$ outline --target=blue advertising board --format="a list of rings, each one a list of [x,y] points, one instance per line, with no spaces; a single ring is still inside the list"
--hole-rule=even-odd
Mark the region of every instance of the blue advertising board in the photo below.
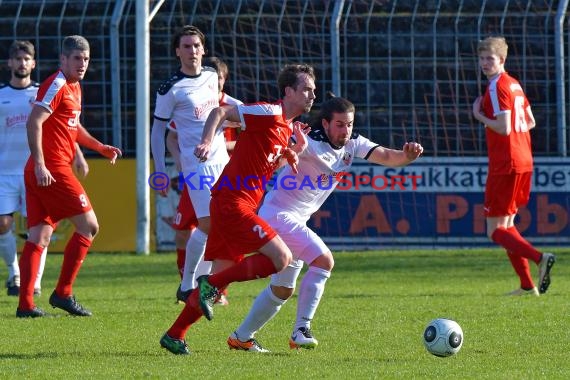
[[[492,245],[486,235],[485,217],[483,211],[484,189],[487,172],[487,158],[421,158],[410,166],[403,168],[387,168],[366,163],[356,164],[321,208],[311,218],[308,225],[323,238],[332,249],[378,249],[384,247],[459,247]],[[570,246],[570,227],[568,218],[570,207],[570,160],[563,158],[536,158],[531,197],[528,205],[520,209],[516,221],[517,227],[530,242],[537,246]]]

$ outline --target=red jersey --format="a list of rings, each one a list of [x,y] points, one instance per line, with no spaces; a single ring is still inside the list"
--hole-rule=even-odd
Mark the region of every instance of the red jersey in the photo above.
[[[230,160],[212,189],[212,197],[223,196],[225,200],[235,200],[255,210],[261,200],[264,193],[264,188],[277,166],[283,151],[288,145],[293,130],[292,121],[285,119],[282,101],[274,103],[257,103],[246,105],[238,105],[238,111],[240,115],[242,129],[234,151]]]
[[[489,163],[489,175],[530,172],[533,168],[533,162],[529,129],[526,120],[526,110],[530,105],[519,82],[504,72],[490,80],[482,101],[482,110],[486,117],[493,119],[498,115],[507,111],[511,112],[511,126],[506,135],[502,135],[489,128],[485,128]]]
[[[79,118],[81,111],[81,88],[79,83],[68,83],[64,75],[60,70],[49,77],[41,84],[34,104],[43,107],[48,110],[51,114],[43,124],[42,129],[42,145],[45,163],[46,167],[51,170],[60,167],[70,167],[75,155],[75,144],[79,122]],[[30,157],[27,164],[34,166]]]

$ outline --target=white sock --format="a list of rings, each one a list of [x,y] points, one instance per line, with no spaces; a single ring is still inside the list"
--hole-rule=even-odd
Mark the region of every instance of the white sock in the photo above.
[[[198,265],[202,260],[204,255],[207,238],[208,235],[197,228],[192,233],[187,243],[184,270],[181,285],[181,290],[186,291],[196,287],[195,282],[196,272]]]
[[[20,272],[18,262],[17,253],[16,238],[12,231],[9,231],[3,234],[0,234],[0,253],[4,260],[7,266],[9,274],[8,278],[10,279],[15,276],[19,276]]]
[[[47,254],[47,247],[45,247],[41,255],[40,261],[40,265],[38,271],[34,287],[34,289],[41,289],[41,282],[43,275]]]
[[[330,277],[331,272],[318,267],[310,266],[307,272],[304,276],[299,290],[296,321],[294,331],[301,327],[310,328],[311,321],[315,314],[324,291],[326,281]]]
[[[275,296],[272,291],[269,285],[256,298],[248,314],[240,326],[235,331],[239,339],[243,341],[246,341],[253,338],[256,333],[277,314],[282,306],[287,300],[283,300]]]

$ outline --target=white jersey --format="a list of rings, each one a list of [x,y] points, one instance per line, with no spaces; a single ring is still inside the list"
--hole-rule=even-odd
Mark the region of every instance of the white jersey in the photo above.
[[[217,74],[213,68],[203,67],[199,75],[193,76],[186,75],[179,71],[158,88],[154,117],[160,120],[167,121],[169,128],[177,132],[181,156],[181,165],[185,172],[192,171],[200,163],[193,153],[196,146],[200,143],[205,122],[211,111],[219,106],[218,95],[218,81]],[[208,159],[203,165],[225,163],[230,159],[226,150],[222,129],[216,131]]]
[[[290,166],[286,165],[279,174],[272,189],[267,194],[261,208],[269,208],[290,214],[302,223],[306,223],[312,214],[318,210],[339,183],[339,173],[346,172],[351,166],[355,157],[366,159],[377,145],[368,139],[353,132],[348,142],[344,147],[336,148],[331,145],[323,129],[319,128],[309,133],[308,138],[308,148],[299,156],[298,173],[294,174]]]
[[[26,124],[29,115],[38,90],[38,84],[34,83],[25,88],[20,89],[7,85],[0,87],[0,175],[23,175],[23,170],[30,153],[27,137]]]

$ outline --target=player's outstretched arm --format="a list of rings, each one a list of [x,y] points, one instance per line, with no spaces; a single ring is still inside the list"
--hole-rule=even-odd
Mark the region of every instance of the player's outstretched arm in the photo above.
[[[395,150],[379,146],[374,149],[368,159],[368,161],[385,166],[392,167],[398,167],[405,166],[417,159],[423,152],[423,147],[418,142],[406,142],[401,150]]]
[[[95,151],[102,155],[110,160],[111,164],[114,164],[117,158],[122,156],[122,153],[120,149],[113,146],[104,144],[99,141],[92,136],[82,125],[78,125],[77,143],[84,147]]]

